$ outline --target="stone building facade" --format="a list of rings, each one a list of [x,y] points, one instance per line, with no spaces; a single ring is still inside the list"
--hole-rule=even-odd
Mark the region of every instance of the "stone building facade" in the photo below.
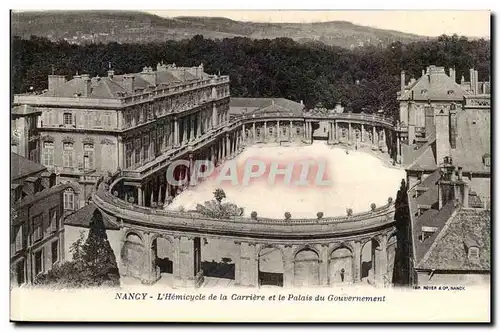
[[[452,68],[448,77],[443,67],[430,66],[419,80],[411,82],[409,86],[404,85],[404,72],[402,76],[402,91],[398,96],[401,106],[401,122],[397,130],[402,142],[402,160],[406,167],[408,196],[408,233],[406,237],[412,248],[409,260],[411,283],[421,285],[440,283],[463,284],[488,282],[490,267],[491,171],[491,111],[489,89],[489,82],[478,82],[477,71],[470,69],[471,82],[456,83],[455,72]]]
[[[53,265],[64,260],[64,228],[62,222],[64,214],[64,207],[63,198],[70,186],[64,185],[56,185],[56,175],[47,171],[47,168],[11,152],[11,204],[10,251],[11,283],[16,286],[32,283],[38,274],[42,274],[50,270]]]
[[[202,66],[188,68],[171,65],[158,64],[156,70],[146,66],[141,73],[118,75],[110,69],[106,77],[90,77],[84,74],[75,76],[68,82],[64,76],[50,75],[48,81],[48,90],[38,95],[15,95],[14,100],[14,109],[34,109],[39,116],[36,127],[39,133],[39,159],[42,164],[58,175],[58,182],[76,182],[76,193],[80,198],[79,207],[86,204],[97,181],[101,176],[123,170],[134,172],[141,169],[154,167],[160,154],[193,140],[194,136],[204,134],[208,129],[228,122],[229,80],[227,76],[207,75]]]

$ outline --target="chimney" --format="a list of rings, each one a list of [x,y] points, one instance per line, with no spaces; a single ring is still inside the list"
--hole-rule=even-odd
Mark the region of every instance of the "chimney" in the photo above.
[[[157,72],[153,71],[151,67],[144,67],[142,72],[140,74],[141,78],[142,78],[147,81],[150,85],[152,85],[156,87],[158,84],[157,76]]]
[[[135,89],[134,82],[135,77],[130,75],[124,75],[123,78],[123,84],[122,84],[124,88],[132,93],[132,94],[135,93]]]
[[[33,195],[37,193],[39,185],[39,178],[33,176],[31,177],[26,178],[24,187],[26,190],[28,194]]]
[[[451,68],[449,69],[450,73],[450,78],[454,81],[452,82],[456,83],[456,72],[454,68]]]
[[[470,89],[473,95],[474,95],[478,92],[474,89],[476,88],[475,77],[475,71],[474,69],[470,69],[469,73],[470,75]]]
[[[449,117],[448,110],[443,108],[444,109],[439,110],[435,116],[436,145],[436,159],[441,162],[446,157],[450,156],[450,134]]]
[[[422,78],[425,74],[425,69],[422,69]]]
[[[113,79],[115,71],[114,73],[114,70],[108,70],[107,74],[108,74],[107,76],[111,79]]]
[[[48,75],[48,90],[53,90],[58,87],[66,83],[67,81],[65,76],[61,75]]]
[[[408,105],[408,124],[407,122],[408,128],[408,144],[412,145],[413,144],[416,137],[415,124],[416,126],[416,117],[415,104],[411,101]]]
[[[82,74],[81,77],[83,80],[83,97],[89,97],[91,93],[91,79],[88,74]]]
[[[402,95],[405,91],[405,72],[403,69],[401,72],[401,93]]]
[[[462,74],[461,81],[461,85],[465,84],[465,79],[463,75]]]
[[[478,71],[476,70],[474,70],[474,78],[475,82],[474,80],[475,88],[474,88],[475,90],[475,94],[479,94],[479,88]]]
[[[450,127],[450,146],[451,150],[456,148],[457,130],[457,115],[456,104],[452,103],[450,107],[450,121],[449,125]]]
[[[431,105],[427,105],[424,107],[425,117],[425,134],[426,138],[430,137],[435,132],[434,113],[434,109]]]
[[[304,105],[303,100],[300,100],[300,104],[303,105]]]

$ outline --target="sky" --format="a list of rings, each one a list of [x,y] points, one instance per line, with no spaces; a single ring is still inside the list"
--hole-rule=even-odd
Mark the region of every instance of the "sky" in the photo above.
[[[187,16],[208,16],[225,17],[235,20],[261,22],[298,22],[347,21],[355,24],[384,29],[395,30],[427,36],[438,36],[444,34],[455,34],[473,37],[490,37],[490,11],[469,10],[439,11],[440,10],[426,11],[421,10],[407,11],[315,11],[310,10],[304,11],[281,10],[269,11],[248,10],[244,11],[222,10],[168,10],[150,10],[146,12],[164,17]]]

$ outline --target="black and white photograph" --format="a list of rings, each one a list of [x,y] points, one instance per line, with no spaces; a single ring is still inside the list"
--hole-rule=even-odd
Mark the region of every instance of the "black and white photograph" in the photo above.
[[[107,10],[14,10],[10,12],[10,275],[11,321],[128,321],[139,322],[212,321],[349,321],[490,321],[492,144],[490,11],[379,11]],[[395,314],[401,305],[422,309],[415,317]],[[295,313],[268,315],[280,304],[295,305]],[[389,305],[397,309],[377,317],[373,309]],[[359,318],[352,308],[369,314]]]

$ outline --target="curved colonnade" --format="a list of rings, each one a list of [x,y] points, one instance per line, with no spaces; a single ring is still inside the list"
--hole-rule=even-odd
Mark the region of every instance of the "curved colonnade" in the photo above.
[[[119,261],[120,274],[138,278],[148,284],[155,283],[163,272],[171,274],[174,287],[190,287],[203,285],[202,250],[211,241],[224,241],[231,254],[234,285],[252,287],[269,285],[287,287],[322,286],[362,282],[378,285],[389,285],[392,280],[392,271],[397,243],[394,222],[394,206],[392,202],[375,210],[344,217],[326,217],[319,219],[281,219],[236,217],[227,220],[213,219],[195,213],[168,211],[160,208],[183,190],[182,186],[174,187],[165,182],[166,168],[172,161],[188,157],[190,161],[205,158],[217,164],[235,156],[248,144],[278,142],[297,142],[310,144],[314,138],[324,136],[329,144],[356,144],[367,145],[384,152],[399,154],[397,135],[391,122],[379,116],[356,114],[305,114],[299,117],[284,113],[238,116],[224,126],[219,127],[159,157],[154,163],[137,170],[123,170],[111,184],[100,183],[92,199],[103,214],[120,225],[123,243]],[[188,166],[180,175],[190,177],[191,173]],[[160,268],[159,260],[166,263]]]

